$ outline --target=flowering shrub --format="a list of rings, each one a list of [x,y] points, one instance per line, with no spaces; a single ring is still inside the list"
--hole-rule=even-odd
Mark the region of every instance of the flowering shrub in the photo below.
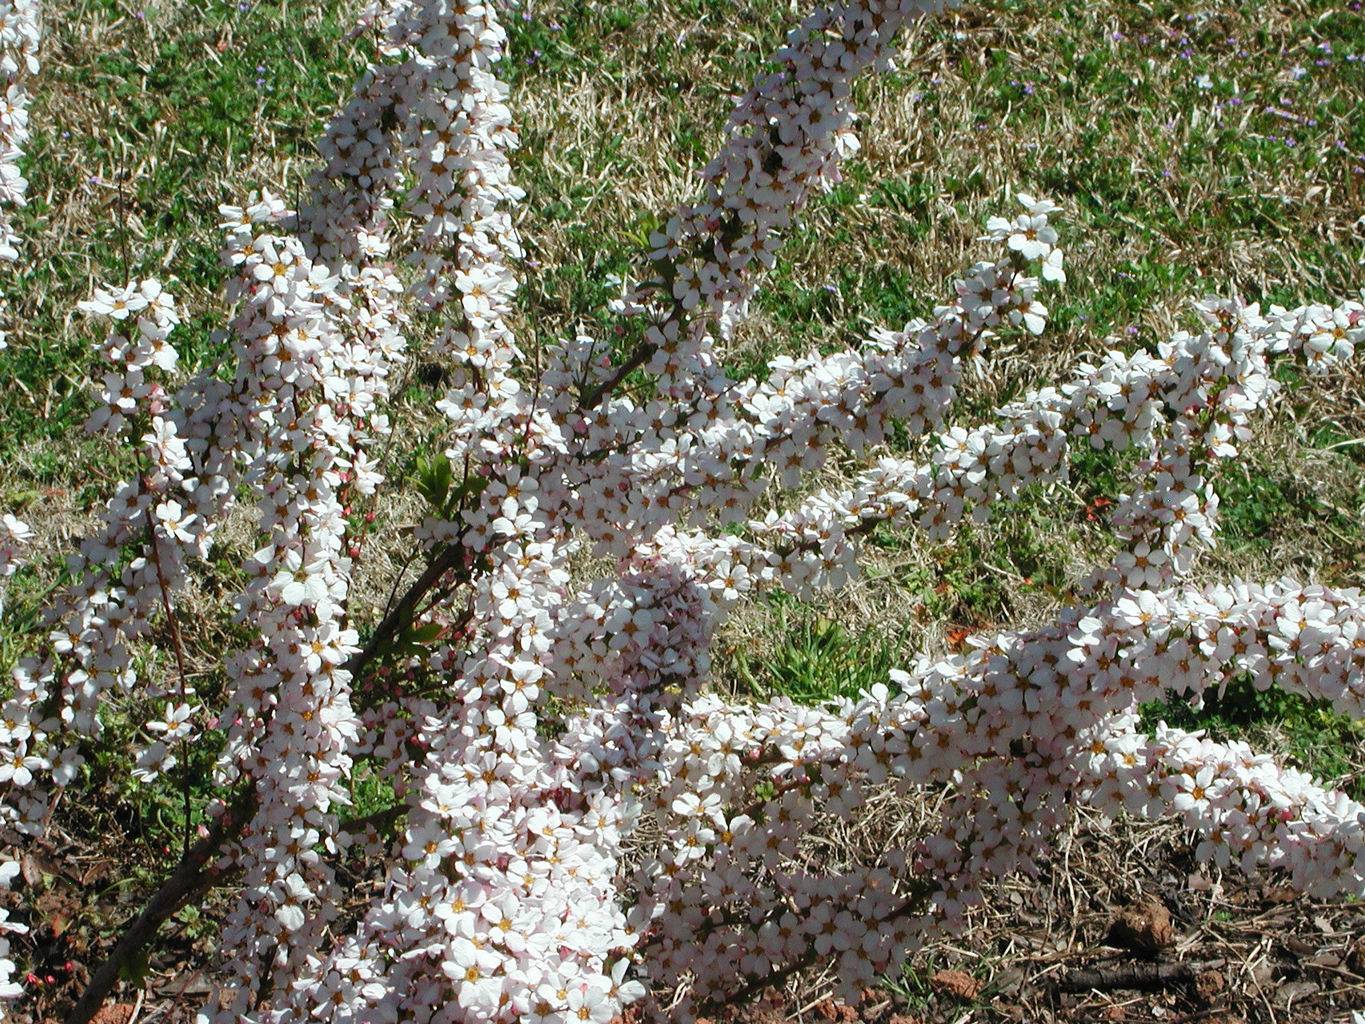
[[[177,303],[156,279],[99,287],[81,309],[105,325],[97,350],[108,366],[88,429],[121,437],[138,464],[67,564],[69,578],[15,670],[0,737],[0,815],[15,837],[41,835],[115,694],[136,694],[154,709],[135,755],[138,781],[183,776],[190,746],[221,734],[212,822],[121,942],[76,1011],[87,1020],[126,962],[180,903],[214,883],[236,886],[206,1020],[610,1020],[628,1004],[681,1020],[737,1003],[818,961],[835,962],[842,990],[854,995],[933,936],[957,930],[993,879],[1031,869],[1074,806],[1181,819],[1198,838],[1198,857],[1249,871],[1275,868],[1306,893],[1365,895],[1365,808],[1247,748],[1164,727],[1144,735],[1135,709],[1169,692],[1197,698],[1241,673],[1365,718],[1365,610],[1359,593],[1285,581],[1193,587],[1186,577],[1217,534],[1213,476],[1275,393],[1273,358],[1330,374],[1365,337],[1365,306],[1281,308],[1210,298],[1194,305],[1202,327],[1132,356],[1113,350],[968,429],[944,424],[968,362],[1001,334],[1041,335],[1049,324],[1043,290],[1066,282],[1053,202],[1020,194],[1021,211],[986,224],[985,252],[928,320],[873,334],[856,350],[774,360],[761,378],[731,380],[719,358],[795,217],[855,150],[850,91],[860,73],[889,68],[902,26],[945,5],[924,0],[861,0],[824,6],[804,20],[737,105],[698,199],[672,214],[614,311],[638,327],[639,342],[621,353],[586,335],[526,353],[512,328],[519,243],[508,152],[518,143],[496,67],[506,45],[496,6],[464,0],[384,0],[365,12],[379,53],[319,143],[321,159],[298,211],[268,192],[222,211],[236,373],[177,381]],[[712,636],[735,607],[777,587],[798,595],[844,586],[858,574],[861,541],[878,529],[918,530],[937,539],[1029,488],[1064,482],[1077,449],[1132,453],[1132,489],[1112,511],[1118,552],[1085,581],[1085,602],[1039,627],[972,637],[961,655],[923,658],[858,698],[820,707],[726,701],[707,688]],[[449,365],[445,440],[419,481],[433,512],[417,526],[426,568],[380,615],[351,599],[367,542],[366,511],[392,491],[378,470],[391,379],[418,346]],[[222,707],[205,708],[185,673],[177,610],[227,516],[246,503],[255,537],[231,614],[252,640],[223,661],[231,689]],[[825,866],[800,841],[824,822],[859,820],[873,798],[929,788],[945,792],[940,818],[921,834],[903,834],[866,863]],[[352,816],[354,769],[363,758],[392,786],[397,806],[378,816]],[[810,474],[841,448],[876,459],[846,490],[803,490]],[[360,859],[380,883],[357,894],[337,874],[342,858]],[[27,528],[5,518],[0,576],[10,573]],[[590,582],[570,569],[579,552],[609,561],[611,572]],[[169,638],[166,674],[140,655],[154,632]],[[887,455],[893,424],[919,443],[919,457]]]

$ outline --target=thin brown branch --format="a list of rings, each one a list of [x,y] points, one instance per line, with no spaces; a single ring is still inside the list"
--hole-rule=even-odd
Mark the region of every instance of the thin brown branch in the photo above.
[[[217,862],[225,845],[236,837],[254,813],[256,798],[254,785],[249,785],[214,823],[206,836],[194,845],[137,916],[126,928],[112,951],[93,973],[84,993],[65,1018],[65,1024],[88,1024],[127,968],[134,963],[144,946],[151,941],[162,924],[192,899],[202,894],[236,869],[222,867]]]
[[[86,990],[65,1019],[65,1024],[85,1024],[93,1018],[124,972],[167,919],[192,900],[235,877],[240,868],[239,863],[217,864],[223,846],[233,841],[254,814],[256,802],[255,788],[253,784],[247,787],[217,820],[207,836],[192,848],[126,929],[120,941],[92,975]],[[346,823],[343,827],[353,833],[363,832],[372,826],[380,830],[398,822],[409,809],[401,803]]]
[[[658,346],[642,340],[624,361],[616,366],[608,377],[586,392],[580,400],[579,405],[580,410],[587,411],[593,409],[631,373],[648,363]],[[669,322],[676,318],[676,314],[670,314]],[[675,311],[682,308],[675,304]]]
[[[155,525],[150,503],[145,512],[151,554],[164,611],[172,636],[174,652],[179,678],[179,694],[181,702],[185,703],[188,686],[182,639],[178,621],[171,604],[168,585],[162,568]],[[182,740],[181,744],[183,813],[185,818],[182,845],[182,859],[188,859],[190,851],[190,841],[193,828],[191,819],[192,803],[192,782],[186,741]]]
[[[1059,978],[1055,984],[1057,990],[1069,992],[1124,990],[1159,990],[1170,985],[1188,983],[1209,967],[1205,964],[1187,963],[1139,962],[1108,967],[1075,970]]]
[[[412,623],[412,615],[423,598],[448,572],[462,565],[465,555],[463,542],[457,541],[437,551],[422,573],[375,629],[363,648],[340,666],[354,678],[358,677],[391,640]]]
[[[235,874],[235,867],[221,869],[215,862],[227,845],[235,840],[250,820],[257,802],[253,785],[236,798],[201,841],[188,850],[180,863],[129,925],[112,951],[94,972],[85,991],[67,1017],[65,1024],[88,1024],[122,974],[152,939],[163,923],[190,900]],[[461,564],[464,546],[457,543],[441,550],[377,628],[365,647],[350,658],[343,667],[357,677],[392,638],[408,625],[408,616],[425,594],[451,569]],[[396,820],[401,813],[390,809],[351,825],[352,829],[372,821],[378,824]]]

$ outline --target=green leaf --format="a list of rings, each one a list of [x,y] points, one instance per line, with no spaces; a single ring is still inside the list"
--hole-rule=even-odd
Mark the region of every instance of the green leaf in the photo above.
[[[121,979],[132,985],[141,986],[149,970],[148,952],[144,950],[138,952],[120,967],[119,972]]]
[[[454,480],[452,467],[448,458],[443,453],[433,456],[419,456],[416,464],[417,486],[419,491],[438,513],[444,514],[447,507],[447,499]]]
[[[407,631],[406,638],[413,643],[423,645],[428,644],[436,640],[444,630],[444,626],[438,623],[425,623],[412,627]]]

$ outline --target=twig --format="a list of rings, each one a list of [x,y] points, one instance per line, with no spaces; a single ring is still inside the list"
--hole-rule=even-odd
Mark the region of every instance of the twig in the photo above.
[[[1058,990],[1067,992],[1104,991],[1118,989],[1159,990],[1171,985],[1190,982],[1208,966],[1204,964],[1179,962],[1175,963],[1133,963],[1112,967],[1075,970],[1065,975],[1054,983]]]
[[[385,603],[383,613],[385,617],[390,613],[400,584],[408,569],[412,563],[421,552],[421,547],[419,546],[413,549],[402,564],[395,578]]]
[[[365,666],[375,657],[388,641],[410,623],[412,613],[422,599],[441,579],[447,572],[459,566],[463,561],[465,550],[463,543],[458,540],[444,548],[429,561],[424,571],[377,627],[364,647],[341,665],[353,678],[358,676]]]
[[[1352,438],[1331,444],[1319,450],[1324,451],[1332,451],[1358,445],[1365,445],[1365,438]]]
[[[141,950],[153,937],[163,922],[174,914],[192,898],[208,890],[223,872],[216,861],[225,843],[235,837],[254,811],[256,803],[255,786],[250,784],[214,823],[207,836],[194,846],[125,930],[113,950],[93,973],[83,994],[65,1019],[65,1024],[87,1024],[99,1009],[127,966],[134,961]]]
[[[595,408],[605,396],[615,390],[622,380],[632,372],[646,364],[652,357],[658,347],[648,342],[640,342],[626,360],[616,366],[608,378],[602,381],[581,398],[579,405],[580,410],[588,411]]]
[[[236,839],[255,811],[256,797],[254,785],[243,791],[214,823],[207,836],[187,851],[181,862],[125,930],[116,946],[92,974],[86,990],[65,1020],[65,1024],[88,1024],[128,964],[132,963],[143,947],[154,937],[161,924],[192,899],[235,872],[220,870],[214,862],[226,844]],[[458,542],[442,550],[376,630],[369,643],[345,663],[346,670],[357,676],[390,638],[405,625],[407,614],[450,568],[458,565],[465,549]],[[397,813],[388,810],[371,818],[380,822],[397,819]],[[351,824],[363,826],[370,818]]]
[[[118,944],[94,973],[84,994],[65,1019],[65,1024],[87,1024],[99,1009],[128,964],[134,961],[141,948],[152,939],[161,924],[192,899],[235,876],[238,870],[237,863],[219,866],[215,861],[223,846],[232,841],[254,813],[256,801],[255,786],[251,784],[217,820],[209,834],[192,849],[125,931]],[[378,829],[397,823],[408,810],[408,805],[400,804],[345,823],[341,828],[353,832],[362,832],[372,825]]]
[[[83,995],[66,1019],[66,1024],[88,1024],[125,967],[154,936],[159,926],[192,896],[210,887],[218,875],[210,863],[223,845],[234,840],[253,814],[256,801],[254,786],[245,791],[217,821],[207,836],[192,848],[129,927],[104,963],[95,971]],[[422,599],[440,582],[447,572],[462,565],[467,552],[462,537],[440,550],[394,608],[385,615],[364,647],[341,665],[354,679],[408,623]],[[642,341],[628,358],[579,400],[579,410],[589,412],[616,390],[627,375],[648,363],[657,347]],[[771,174],[776,170],[765,165],[775,157],[780,162],[775,139],[771,140],[764,166]],[[674,302],[668,319],[682,319],[685,312],[680,302]],[[762,982],[752,980],[745,989],[767,987]]]
[[[736,980],[743,979],[743,985],[728,994],[699,1001],[698,1009],[705,1013],[716,1012],[726,1007],[742,1005],[762,991],[780,986],[793,976],[813,964],[820,957],[812,944],[804,954],[796,957],[785,965],[765,975],[737,975]],[[925,890],[911,895],[898,907],[885,916],[879,919],[879,923],[886,923],[917,912],[924,907],[928,894]]]
[[[178,622],[170,600],[168,587],[162,567],[156,530],[150,501],[145,512],[151,554],[164,611],[170,628],[179,677],[179,694],[182,704],[186,701],[187,679],[181,635]],[[192,779],[186,741],[182,740],[180,747],[182,760],[184,829],[182,845],[182,859],[188,859],[192,829]]]

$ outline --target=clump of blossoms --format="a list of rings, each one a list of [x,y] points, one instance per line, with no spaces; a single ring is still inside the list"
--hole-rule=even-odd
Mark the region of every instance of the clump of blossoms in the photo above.
[[[30,526],[8,512],[0,516],[0,617],[3,617],[5,592],[10,580],[26,561],[24,550],[33,540],[34,532]],[[10,955],[9,933],[27,933],[28,927],[20,922],[10,920],[8,908],[0,908],[0,1000],[10,1000],[22,995],[23,989],[14,979],[17,969]],[[0,863],[0,887],[8,889],[20,870],[20,865],[16,860],[2,859]],[[15,767],[12,760],[10,764],[11,777]]]
[[[4,613],[6,591],[12,578],[25,563],[24,550],[34,537],[34,531],[30,525],[9,513],[4,513],[0,518],[0,616]]]
[[[91,985],[72,1019],[87,1020],[154,924],[211,883],[236,887],[205,1021],[609,1021],[628,1005],[651,1017],[687,1020],[735,1005],[815,964],[830,964],[849,997],[937,936],[958,932],[997,878],[1033,869],[1076,806],[1184,821],[1203,860],[1248,871],[1276,870],[1313,895],[1365,895],[1365,807],[1248,748],[1165,727],[1141,732],[1137,705],[1174,693],[1201,700],[1240,675],[1365,716],[1365,609],[1359,592],[1288,580],[1194,586],[1189,573],[1217,537],[1216,474],[1276,394],[1275,358],[1330,375],[1365,338],[1365,308],[1354,302],[1286,309],[1211,297],[1193,305],[1197,326],[1136,354],[1107,348],[1060,385],[1025,394],[970,428],[946,422],[967,370],[1003,335],[1030,339],[1048,330],[1047,291],[1066,282],[1055,203],[1021,193],[1014,215],[989,220],[981,254],[929,318],[873,333],[854,349],[774,360],[757,378],[733,380],[719,357],[799,214],[856,150],[851,93],[858,75],[891,67],[901,28],[947,5],[926,0],[859,0],[822,6],[799,25],[737,105],[697,198],[669,216],[615,310],[635,343],[614,357],[605,338],[578,336],[529,354],[516,341],[515,131],[498,65],[507,44],[497,6],[465,0],[381,0],[364,13],[377,55],[327,129],[300,209],[267,192],[222,211],[235,374],[195,376],[173,391],[175,304],[155,280],[99,290],[85,309],[112,322],[99,351],[110,365],[90,426],[128,438],[140,462],[77,555],[33,653],[20,661],[0,743],[0,815],[16,833],[38,834],[111,703],[134,693],[153,706],[136,759],[145,782],[171,771],[212,719],[224,740],[207,828]],[[955,656],[925,655],[858,698],[818,707],[725,700],[709,687],[712,639],[736,606],[779,588],[802,598],[856,579],[863,540],[883,528],[940,540],[1030,489],[1063,484],[1076,453],[1130,452],[1131,486],[1111,515],[1118,549],[1085,580],[1080,603],[1038,627],[976,636]],[[423,566],[380,611],[354,600],[367,542],[364,511],[396,488],[380,471],[391,385],[415,348],[447,364],[446,438],[420,480],[433,511],[412,531]],[[201,708],[181,662],[176,605],[232,506],[250,501],[255,535],[231,612],[247,642],[222,660],[230,691],[222,707]],[[936,792],[941,813],[854,862],[824,863],[806,837],[866,817],[873,802]],[[362,762],[392,788],[394,806],[358,819],[351,808]],[[846,487],[811,491],[810,474],[847,452],[868,466]],[[570,570],[576,555],[595,555],[609,570],[590,582]],[[170,656],[137,661],[154,629],[172,637]],[[912,441],[889,454],[893,428]]]
[[[29,95],[24,82],[39,70],[37,55],[40,39],[40,5],[34,0],[0,0],[0,79],[4,92],[0,100],[0,261],[14,263],[18,261],[20,238],[12,223],[13,211],[26,204],[27,183],[19,164],[29,137],[28,118]],[[6,330],[0,326],[0,349],[6,348]]]
[[[99,530],[87,536],[65,562],[73,583],[58,593],[44,612],[45,641],[41,650],[21,658],[13,673],[14,691],[4,707],[6,730],[0,741],[0,758],[11,765],[10,790],[0,812],[6,823],[23,832],[41,831],[52,795],[47,783],[62,788],[75,778],[83,761],[80,740],[101,735],[100,706],[110,694],[128,694],[138,685],[136,645],[148,637],[156,613],[171,610],[186,581],[186,560],[207,550],[209,526],[187,506],[186,492],[193,487],[184,418],[168,411],[168,393],[161,379],[176,367],[177,355],[168,338],[179,321],[172,297],[155,279],[97,291],[81,310],[112,323],[97,349],[108,365],[96,405],[86,424],[87,431],[110,433],[137,452],[138,474],[122,483],[107,501]],[[168,719],[179,719],[173,735],[158,739],[154,722],[137,757],[137,776],[148,781],[175,763],[167,740],[188,741],[185,707],[193,695],[182,672],[176,682],[149,680],[143,692],[163,702]]]
[[[24,205],[28,184],[18,164],[29,137],[28,120],[29,96],[23,81],[38,70],[37,52],[40,40],[40,8],[36,0],[0,0],[0,71],[4,84],[4,96],[0,103],[0,262],[15,263],[19,260],[19,237],[11,221],[14,210]],[[34,532],[30,525],[7,512],[0,516],[0,617],[4,615],[6,592],[13,576],[25,562],[24,550],[33,540]],[[14,980],[17,968],[10,956],[9,934],[24,934],[29,928],[20,922],[9,920],[9,909],[0,909],[0,1000],[11,1000],[22,995],[22,987]],[[41,763],[27,752],[21,741],[17,749],[10,751],[7,762],[0,765],[0,773],[11,785]],[[21,868],[18,861],[0,858],[0,887],[8,889]],[[24,726],[7,716],[0,726],[0,742],[11,743]],[[0,322],[0,350],[7,348],[7,324]],[[0,318],[3,314],[3,295],[0,295]]]

